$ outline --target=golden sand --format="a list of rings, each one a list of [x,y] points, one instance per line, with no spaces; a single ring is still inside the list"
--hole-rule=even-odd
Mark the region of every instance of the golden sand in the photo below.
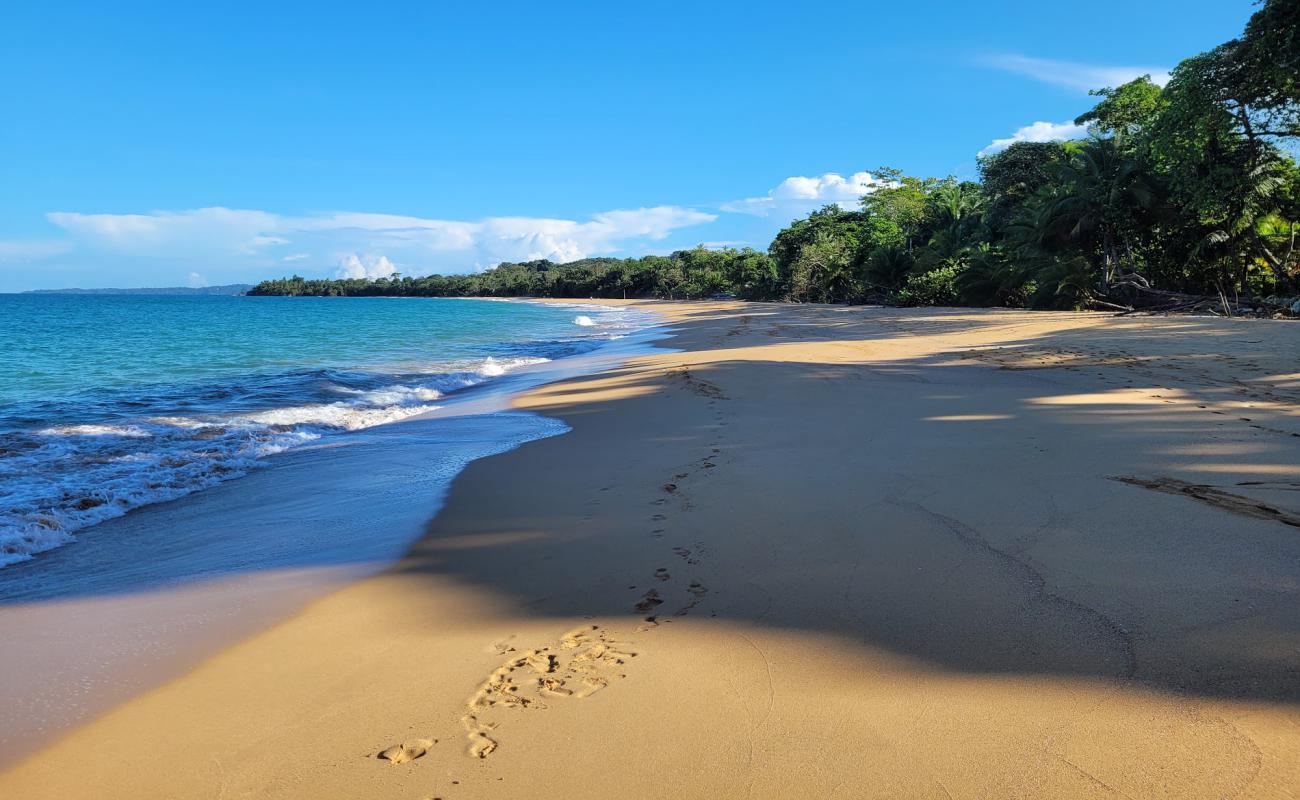
[[[470,465],[420,543],[394,568],[316,601],[296,616],[213,657],[183,677],[126,703],[0,775],[0,798],[681,798],[1300,797],[1300,326],[1256,321],[1000,311],[908,310],[717,303],[653,305],[675,321],[671,348],[599,374],[544,386],[517,399],[516,406],[565,419],[574,430]]]

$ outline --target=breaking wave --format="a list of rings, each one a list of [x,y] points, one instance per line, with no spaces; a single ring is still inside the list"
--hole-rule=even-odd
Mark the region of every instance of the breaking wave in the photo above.
[[[89,391],[74,397],[0,408],[0,567],[73,541],[75,532],[144,505],[175,499],[255,469],[269,456],[332,436],[398,421],[438,408],[446,395],[490,381],[522,367],[589,350],[644,323],[603,308],[597,320],[581,315],[591,333],[575,339],[487,344],[480,348],[494,354],[479,358],[374,369],[322,369],[251,375],[200,384]]]

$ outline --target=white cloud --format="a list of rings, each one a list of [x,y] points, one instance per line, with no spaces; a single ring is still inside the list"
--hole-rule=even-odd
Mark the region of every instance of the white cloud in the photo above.
[[[270,274],[276,265],[308,258],[311,252],[338,253],[339,274],[377,277],[399,271],[408,274],[463,271],[495,265],[504,260],[548,259],[565,262],[595,254],[611,253],[663,239],[679,229],[716,220],[717,216],[676,205],[600,212],[584,221],[527,217],[492,217],[477,221],[444,220],[398,215],[346,211],[299,216],[278,215],[267,211],[214,208],[134,214],[85,214],[59,211],[46,216],[68,234],[62,245],[92,254],[164,261],[208,274],[219,271]]]
[[[84,214],[69,212],[54,212],[47,215],[48,219],[69,233],[77,243],[98,249],[141,255],[169,255],[186,251],[239,256],[255,255],[266,247],[283,244],[284,240],[275,234],[280,218],[268,212],[215,207],[174,212],[162,211],[149,214]]]
[[[208,285],[207,281],[200,273],[191,271],[188,276],[188,285],[192,288],[200,288]]]
[[[764,216],[777,213],[800,215],[829,203],[835,203],[846,209],[854,209],[862,196],[874,190],[878,183],[869,172],[857,172],[846,178],[837,173],[828,173],[815,177],[794,176],[788,177],[762,197],[753,197],[727,203],[721,207],[724,211]]]
[[[1001,151],[1018,142],[1049,142],[1083,138],[1089,134],[1086,127],[1069,122],[1057,123],[1038,121],[1018,129],[1008,138],[996,139],[977,154],[982,157]]]
[[[1153,82],[1163,87],[1168,81],[1170,76],[1167,68],[1155,66],[1120,66],[1098,65],[1032,57],[1014,54],[1004,54],[988,57],[985,61],[988,65],[1047,83],[1082,92],[1104,88],[1113,88],[1144,75],[1150,75]]]
[[[382,255],[374,256],[369,255],[365,256],[355,253],[349,253],[341,258],[335,276],[339,278],[366,279],[373,279],[391,276],[398,271],[393,264],[387,257]]]

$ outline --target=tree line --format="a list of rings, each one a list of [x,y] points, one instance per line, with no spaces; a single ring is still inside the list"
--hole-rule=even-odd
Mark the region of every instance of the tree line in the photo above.
[[[779,231],[767,251],[693,248],[662,256],[506,263],[477,274],[325,280],[296,277],[261,282],[249,294],[351,296],[378,295],[699,298],[727,292],[743,299],[1057,308],[1126,307],[1180,295],[1259,298],[1300,294],[1300,255],[1296,248],[1300,210],[1300,174],[1294,152],[1300,129],[1300,1],[1265,0],[1239,37],[1178,64],[1163,89],[1146,75],[1124,85],[1096,90],[1096,105],[1075,122],[1088,127],[1089,138],[1065,142],[1019,142],[979,160],[979,181],[915,177],[887,167],[874,172],[878,184],[852,211],[829,205]]]

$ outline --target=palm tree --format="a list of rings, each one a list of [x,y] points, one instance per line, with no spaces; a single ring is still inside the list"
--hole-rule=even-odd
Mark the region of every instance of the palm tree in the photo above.
[[[866,280],[871,285],[889,290],[896,289],[904,283],[916,265],[916,260],[904,245],[887,245],[875,249],[869,254],[866,265]]]
[[[969,252],[982,218],[982,196],[976,187],[951,181],[936,188],[931,197],[936,228],[918,260],[924,268],[931,269],[944,264],[960,264]]]
[[[1136,227],[1137,220],[1152,209],[1156,200],[1156,192],[1146,171],[1137,159],[1124,153],[1112,138],[1094,138],[1084,143],[1075,155],[1058,168],[1064,191],[1048,210],[1047,230],[1079,245],[1085,250],[1100,250],[1104,267],[1097,287],[1104,293],[1122,275],[1123,282],[1145,283],[1132,260],[1132,248],[1128,233]],[[1123,258],[1127,254],[1130,260],[1128,274],[1122,274]]]
[[[987,243],[982,243],[971,249],[967,268],[954,279],[960,298],[967,304],[978,306],[1018,305],[1023,303],[1027,285],[1032,281],[1033,273],[1026,262],[1007,258],[1001,249]]]

